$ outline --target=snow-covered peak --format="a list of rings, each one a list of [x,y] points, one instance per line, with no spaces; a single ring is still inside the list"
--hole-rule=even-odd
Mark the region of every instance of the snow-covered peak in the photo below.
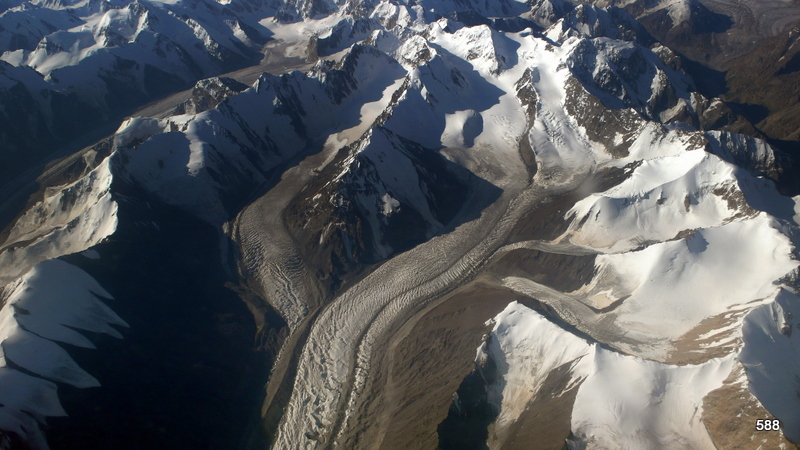
[[[536,24],[544,28],[549,27],[568,14],[575,6],[571,3],[565,0],[536,0],[529,2],[531,5],[531,18]]]
[[[435,50],[423,36],[415,35],[407,39],[396,51],[397,59],[405,65],[412,67],[416,67],[429,61],[437,54]]]
[[[458,42],[458,55],[471,62],[477,70],[484,70],[494,73],[498,73],[516,64],[516,53],[517,43],[486,25],[481,25],[476,27],[462,28],[453,34],[452,39]]]
[[[497,380],[488,386],[488,400],[499,411],[488,443],[499,446],[515,440],[514,428],[524,425],[523,417],[530,408],[545,404],[544,411],[558,418],[560,409],[568,409],[573,438],[568,444],[573,447],[624,448],[703,448],[714,446],[700,414],[705,396],[714,389],[721,387],[735,365],[732,357],[717,359],[698,365],[674,366],[646,360],[612,351],[580,338],[551,322],[547,317],[517,302],[513,302],[494,318],[494,326],[485,344],[479,350],[478,360],[491,359],[497,367]]]
[[[318,56],[324,57],[338,52],[348,47],[354,43],[361,41],[368,37],[373,31],[381,28],[381,24],[379,20],[371,18],[360,18],[354,19],[350,16],[346,16],[334,25],[321,31],[312,42],[312,46],[316,45],[316,52]]]
[[[92,24],[92,32],[96,41],[101,43],[106,47],[110,47],[134,40],[140,32],[149,27],[149,22],[152,17],[146,5],[137,1],[129,4],[124,8],[120,9],[111,9],[105,12],[96,22]]]
[[[377,19],[384,25],[385,29],[390,30],[398,26],[402,28],[407,28],[419,24],[422,19],[418,13],[418,9],[412,7],[406,4],[387,1],[381,1],[375,8],[369,17]]]
[[[566,63],[573,73],[589,91],[602,100],[607,107],[618,109],[622,107],[632,107],[649,117],[657,117],[659,112],[674,106],[678,99],[689,100],[689,91],[693,89],[693,83],[685,73],[675,71],[669,67],[651,51],[635,43],[603,38],[588,39],[583,37],[572,49],[566,59]]]
[[[74,182],[59,186],[54,186],[47,189],[42,200],[37,202],[18,218],[10,229],[8,236],[0,246],[0,286],[18,278],[38,263],[49,259],[84,250],[104,240],[116,230],[118,204],[114,201],[111,189],[113,178],[109,158],[105,157],[96,167]]]
[[[672,21],[673,26],[677,26],[691,19],[691,6],[692,0],[675,0],[677,1],[666,2],[665,6]]]
[[[793,394],[797,392],[797,381],[800,376],[800,355],[798,351],[800,340],[800,299],[793,291],[781,290],[767,300],[771,301],[755,309],[745,318],[742,328],[744,345],[739,358],[746,370],[750,390],[773,415],[780,420],[784,434],[795,442],[800,441],[800,399]]]

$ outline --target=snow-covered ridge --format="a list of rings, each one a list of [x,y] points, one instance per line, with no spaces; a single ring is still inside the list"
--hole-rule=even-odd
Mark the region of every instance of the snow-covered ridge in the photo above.
[[[797,380],[800,375],[800,356],[798,352],[800,336],[800,299],[794,292],[783,289],[769,298],[770,302],[755,309],[745,318],[742,329],[744,345],[739,357],[746,370],[750,390],[773,415],[781,420],[784,434],[795,442],[800,441],[800,399],[791,393],[797,393]]]
[[[19,278],[39,262],[88,249],[113,233],[117,225],[117,205],[111,192],[112,176],[109,158],[106,158],[94,169],[76,181],[67,185],[47,188],[42,201],[36,203],[18,219],[11,229],[8,237],[0,248],[0,286]]]
[[[0,114],[0,141],[4,147],[0,159],[13,171],[38,160],[50,151],[154,99],[183,88],[199,79],[258,63],[261,57],[261,46],[268,40],[269,30],[257,23],[263,17],[208,1],[187,2],[131,1],[91,1],[61,4],[57,2],[24,3],[0,13],[0,97],[4,106]]]
[[[46,188],[43,199],[32,206],[14,224],[0,250],[0,350],[0,429],[13,432],[21,441],[32,448],[48,449],[42,428],[46,417],[67,415],[58,400],[56,382],[69,384],[81,388],[99,386],[98,380],[80,368],[57,342],[88,348],[95,347],[79,330],[108,334],[118,338],[122,337],[115,326],[127,327],[126,323],[104,304],[100,298],[113,298],[90,275],[77,267],[57,259],[63,255],[81,252],[103,241],[116,231],[118,206],[112,195],[113,176],[109,157],[105,157],[95,168],[91,169],[92,151],[84,155],[87,172],[75,182]]]
[[[569,403],[566,393],[578,387],[571,409],[571,426],[574,437],[571,448],[713,448],[713,444],[701,420],[703,399],[710,391],[720,387],[733,368],[733,356],[712,360],[699,365],[673,366],[618,353],[588,342],[559,327],[540,314],[516,302],[512,302],[506,309],[494,318],[494,326],[488,338],[488,344],[480,349],[478,359],[491,358],[497,366],[499,378],[489,389],[489,400],[497,403],[500,413],[495,422],[490,444],[497,447],[506,443],[508,430],[538,395],[561,397]],[[566,368],[564,387],[560,392],[542,392],[544,381],[555,369]]]
[[[157,195],[167,203],[182,207],[212,223],[218,224],[227,220],[239,201],[266,180],[270,171],[301,153],[314,150],[327,135],[358,125],[360,104],[380,99],[385,89],[404,74],[398,64],[372,47],[354,46],[338,65],[320,63],[307,75],[296,72],[279,77],[265,74],[250,88],[223,101],[213,109],[194,115],[181,115],[162,120],[143,118],[131,119],[120,127],[114,139],[119,170],[124,178],[134,182]]]
[[[342,260],[344,265],[379,261],[439,234],[462,206],[471,180],[435,151],[398,136],[382,126],[376,126],[367,131],[359,141],[342,151],[353,152],[325,176],[332,177],[321,190],[304,190],[301,199],[292,206],[305,233],[314,233],[312,240],[315,247],[334,247],[335,256]]]
[[[58,342],[86,348],[95,347],[79,330],[108,334],[118,338],[123,337],[115,327],[127,327],[126,323],[102,302],[101,298],[113,298],[90,275],[73,265],[55,259],[40,263],[15,282],[5,287],[2,293],[3,306],[0,310],[0,411],[0,429],[16,433],[26,444],[36,448],[46,449],[48,446],[40,425],[44,423],[46,417],[66,415],[58,399],[56,381],[80,388],[100,386],[96,378],[79,367]]]
[[[267,31],[215,3],[199,2],[194,9],[181,2],[170,3],[133,1],[116,3],[82,4],[61,9],[50,9],[45,6],[31,6],[27,8],[14,8],[0,15],[0,26],[14,31],[8,35],[6,45],[2,47],[2,59],[13,64],[33,67],[58,85],[68,86],[79,81],[66,78],[67,71],[58,71],[62,67],[86,64],[91,72],[110,62],[106,55],[132,60],[141,65],[149,64],[174,74],[186,73],[187,66],[168,65],[178,63],[194,65],[193,70],[211,71],[213,64],[228,64],[230,59],[247,57],[248,48],[257,43],[263,43]]]
[[[593,307],[600,309],[616,304],[609,314],[615,317],[615,323],[631,337],[638,336],[637,342],[661,342],[665,339],[676,340],[706,319],[719,316],[728,311],[751,308],[776,291],[775,283],[798,265],[792,257],[793,245],[781,231],[781,226],[762,213],[753,219],[738,221],[722,226],[695,231],[691,237],[653,245],[641,251],[599,256],[597,260],[597,275],[586,291]],[[708,280],[735,279],[736,283],[710,285]],[[657,352],[644,354],[658,359]]]
[[[703,228],[717,227],[736,219],[751,217],[758,212],[746,202],[748,196],[758,196],[759,182],[752,175],[702,150],[694,150],[687,153],[647,160],[634,170],[629,178],[606,192],[591,195],[577,203],[570,212],[574,217],[568,236],[571,243],[614,252],[629,250],[651,243],[673,239],[684,233]]]

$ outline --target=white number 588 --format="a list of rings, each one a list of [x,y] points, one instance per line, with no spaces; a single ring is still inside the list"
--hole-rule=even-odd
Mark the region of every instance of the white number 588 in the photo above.
[[[757,419],[756,422],[756,431],[776,431],[780,429],[780,424],[779,420],[775,419],[770,420],[766,419]]]

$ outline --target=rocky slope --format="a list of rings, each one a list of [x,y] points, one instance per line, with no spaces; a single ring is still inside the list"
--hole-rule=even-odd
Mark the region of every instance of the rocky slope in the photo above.
[[[592,3],[603,6],[614,5],[625,9],[637,18],[647,31],[669,48],[686,57],[684,65],[695,78],[701,91],[710,96],[718,96],[738,113],[744,115],[758,129],[757,133],[744,129],[739,131],[755,136],[769,138],[773,144],[787,151],[795,160],[797,153],[797,114],[793,113],[796,102],[795,71],[792,61],[797,50],[796,41],[800,16],[800,6],[795,2],[756,2],[744,3],[724,0],[660,1],[656,2],[603,0]],[[780,188],[786,192],[797,193],[797,185],[787,177]]]

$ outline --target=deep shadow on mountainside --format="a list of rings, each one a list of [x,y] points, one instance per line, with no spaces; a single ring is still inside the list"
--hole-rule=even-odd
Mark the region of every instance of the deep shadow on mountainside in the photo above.
[[[167,205],[122,182],[115,182],[115,191],[128,199],[120,202],[120,225],[113,237],[95,248],[101,259],[89,259],[79,254],[67,256],[64,260],[85,270],[106,287],[115,299],[106,301],[131,327],[122,331],[124,339],[115,339],[99,334],[90,335],[98,350],[68,347],[71,356],[100,380],[101,388],[77,389],[68,385],[59,385],[59,393],[68,417],[47,419],[47,433],[51,449],[102,448],[132,449],[151,448],[238,448],[244,445],[248,437],[260,435],[258,421],[264,381],[280,345],[280,334],[285,324],[266,304],[255,304],[264,313],[259,324],[239,294],[238,281],[225,266],[219,231],[187,213]],[[258,328],[262,336],[261,342],[253,342]]]

